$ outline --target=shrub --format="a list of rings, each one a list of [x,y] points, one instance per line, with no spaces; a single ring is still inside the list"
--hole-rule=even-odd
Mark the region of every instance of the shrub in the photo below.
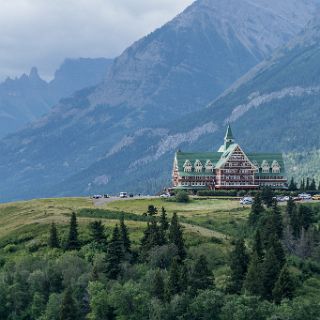
[[[4,251],[7,253],[12,253],[16,251],[17,249],[16,245],[14,244],[9,244],[5,246]]]
[[[190,199],[188,193],[185,191],[179,191],[176,195],[176,201],[182,203],[186,203],[190,201]]]

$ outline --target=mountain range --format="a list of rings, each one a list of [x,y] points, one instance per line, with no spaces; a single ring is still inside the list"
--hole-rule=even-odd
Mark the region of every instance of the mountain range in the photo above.
[[[297,143],[302,143],[305,150],[315,147],[317,130],[314,126],[315,119],[316,99],[309,110],[309,105],[317,92],[318,80],[316,63],[318,48],[317,41],[311,41],[318,35],[318,26],[311,24],[300,34],[307,22],[317,14],[318,1],[230,0],[199,0],[170,22],[132,45],[113,62],[103,82],[96,86],[79,91],[70,98],[64,99],[45,116],[25,129],[1,140],[0,169],[0,191],[3,200],[37,197],[125,191],[153,193],[169,183],[173,153],[178,147],[187,150],[216,150],[221,143],[226,122],[232,122],[235,133],[239,132],[238,141],[247,149],[290,152],[302,150]],[[309,143],[307,135],[298,133],[307,125],[312,138]]]
[[[0,137],[23,128],[26,124],[39,118],[48,112],[52,106],[58,103],[60,99],[71,96],[74,92],[87,87],[96,85],[103,80],[112,61],[111,59],[99,58],[95,59],[82,58],[78,59],[66,59],[56,72],[52,80],[48,82],[44,80],[39,76],[37,68],[33,67],[28,75],[24,74],[20,77],[14,79],[8,78],[0,85]]]

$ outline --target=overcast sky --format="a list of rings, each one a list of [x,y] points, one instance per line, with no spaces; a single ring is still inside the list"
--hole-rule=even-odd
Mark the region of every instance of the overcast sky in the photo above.
[[[147,34],[171,19],[194,0],[0,0],[0,80],[8,76],[14,77],[20,75],[24,72],[28,73],[32,66],[38,66],[40,75],[48,79],[52,76],[53,72],[66,57],[115,57],[134,41]]]

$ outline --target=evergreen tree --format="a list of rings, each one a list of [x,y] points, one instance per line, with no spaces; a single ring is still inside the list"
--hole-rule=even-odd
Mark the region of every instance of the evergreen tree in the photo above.
[[[180,259],[180,260],[184,260],[186,256],[186,252],[184,244],[182,228],[178,221],[177,213],[173,213],[170,226],[169,229],[169,237],[170,243],[172,243],[176,245],[178,250],[178,255]]]
[[[213,276],[208,266],[208,263],[206,258],[204,255],[200,255],[195,262],[194,266],[192,270],[190,279],[191,287],[195,294],[198,290],[203,290],[208,289],[213,286]]]
[[[74,300],[72,296],[72,292],[70,288],[67,288],[64,293],[63,296],[60,308],[60,312],[59,319],[62,320],[77,320],[78,318],[76,305]]]
[[[278,205],[276,199],[274,202],[273,200],[272,210],[272,214],[273,222],[275,230],[276,233],[280,240],[282,238],[283,232],[283,223],[282,218],[281,211]]]
[[[162,206],[160,221],[160,226],[159,231],[161,240],[163,243],[163,244],[167,243],[167,231],[169,227],[169,223],[167,217],[166,210]]]
[[[264,210],[262,203],[261,193],[260,195],[259,191],[255,196],[254,201],[252,205],[251,210],[249,217],[249,225],[254,226],[258,223],[260,217]]]
[[[51,248],[59,248],[60,246],[57,230],[55,223],[52,223],[50,229],[50,233],[48,242],[48,246]]]
[[[124,222],[124,216],[122,215],[120,219],[120,231],[121,239],[123,247],[123,252],[124,256],[132,254],[131,253],[131,242],[129,236],[128,229]]]
[[[163,231],[167,231],[169,228],[169,223],[167,217],[166,211],[164,207],[162,207],[161,212],[160,222],[160,226]]]
[[[147,211],[146,215],[153,216],[157,214],[158,212],[157,208],[153,205],[149,205]]]
[[[77,250],[80,248],[80,244],[78,238],[78,228],[76,215],[73,211],[70,221],[69,233],[68,238],[66,245],[66,249],[69,250]]]
[[[165,294],[165,287],[163,277],[161,271],[158,269],[155,273],[154,278],[151,285],[152,286],[151,291],[151,295],[159,299],[160,300],[164,300]]]
[[[306,179],[306,183],[305,190],[308,191],[310,190],[310,181],[309,177]]]
[[[112,237],[108,246],[108,248],[105,260],[106,262],[106,269],[105,273],[109,279],[116,279],[119,275],[121,271],[121,263],[123,259],[123,245],[118,225],[116,225],[113,231]]]
[[[273,246],[270,246],[267,251],[265,257],[265,259],[262,265],[262,274],[261,272],[263,288],[262,293],[262,297],[269,300],[272,300],[272,291],[278,278],[281,268],[280,266],[276,255]]]
[[[296,209],[296,205],[292,197],[289,197],[289,198],[288,202],[287,200],[286,213],[290,219],[292,217],[295,209]]]
[[[277,259],[280,269],[283,267],[286,261],[286,258],[284,250],[280,241],[276,234],[271,234],[270,236],[269,243],[269,247],[272,247],[274,250],[275,255]]]
[[[253,251],[248,268],[248,270],[244,283],[244,287],[246,291],[247,292],[251,295],[260,296],[263,294],[263,285],[261,276],[262,268],[262,262],[256,251]]]
[[[262,190],[261,196],[262,200],[264,203],[268,208],[272,206],[274,194],[271,188],[269,187],[264,187]]]
[[[90,235],[92,240],[93,241],[102,245],[106,244],[106,241],[105,228],[102,222],[103,221],[94,221],[89,224]]]
[[[246,252],[245,244],[243,239],[236,240],[235,249],[231,252],[230,261],[230,267],[231,271],[230,278],[230,282],[228,288],[228,292],[231,293],[240,293],[243,285],[244,280],[246,276],[248,265],[248,256]]]
[[[289,184],[288,189],[290,191],[296,191],[297,189],[297,185],[293,177],[292,177]]]
[[[301,225],[300,224],[300,229],[303,228],[306,230],[308,230],[314,220],[314,215],[313,210],[309,207],[304,205],[300,205],[299,208],[299,214]]]
[[[304,177],[301,181],[300,186],[300,191],[305,191],[306,187],[305,186],[305,182]]]
[[[320,180],[319,182],[318,189],[316,190],[320,191]]]
[[[309,190],[312,191],[316,191],[317,190],[316,183],[315,179],[313,178],[311,183],[310,186]]]
[[[255,252],[256,253],[258,258],[260,262],[262,262],[264,257],[263,245],[262,242],[260,232],[258,229],[255,234],[253,246],[253,252]]]
[[[282,269],[280,273],[279,277],[275,284],[275,286],[273,290],[273,296],[275,303],[280,304],[283,299],[292,299],[293,297],[295,288],[294,283],[289,272],[287,265],[285,265]]]
[[[180,269],[179,262],[177,258],[174,258],[169,270],[168,283],[167,281],[166,294],[167,298],[169,301],[171,297],[179,293],[180,293],[181,289],[180,283],[181,285],[180,278]]]

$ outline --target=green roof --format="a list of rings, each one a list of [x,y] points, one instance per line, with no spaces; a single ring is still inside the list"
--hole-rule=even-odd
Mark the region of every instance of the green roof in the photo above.
[[[191,172],[184,172],[184,165],[187,160],[189,160],[193,166],[196,161],[198,160],[202,163],[203,167],[209,159],[215,168],[221,167],[226,161],[230,153],[232,153],[239,144],[231,144],[228,149],[224,152],[198,152],[194,153],[178,152],[176,154],[176,158],[179,172],[181,176],[209,176],[213,174],[204,170],[201,172],[195,172],[194,170]],[[246,153],[246,155],[253,164],[261,169],[262,162],[267,161],[271,168],[273,162],[275,161],[279,164],[280,168],[280,174],[285,176],[285,166],[282,154],[280,153]],[[265,176],[278,176],[279,173],[271,173],[271,169],[269,173],[263,173],[261,171],[255,175],[262,177]]]
[[[212,173],[203,171],[201,172],[184,172],[184,168],[183,166],[187,160],[189,160],[193,166],[198,159],[202,164],[204,167],[208,159],[209,160],[210,160],[214,167],[219,160],[221,156],[221,153],[217,152],[197,153],[192,153],[178,152],[176,153],[176,157],[178,164],[178,169],[182,177],[183,176],[195,176],[193,175],[202,176],[207,176],[212,175]]]

